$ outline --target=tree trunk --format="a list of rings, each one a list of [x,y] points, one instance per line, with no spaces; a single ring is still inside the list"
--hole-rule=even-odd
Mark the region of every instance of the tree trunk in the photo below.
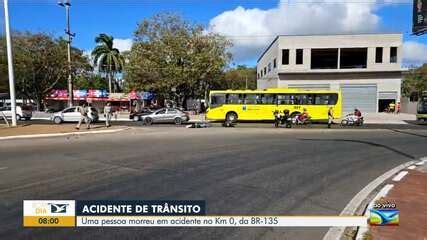
[[[43,109],[42,99],[41,97],[37,97],[35,100],[36,104],[36,107],[37,111],[42,111]]]
[[[188,100],[187,94],[184,94],[182,101],[182,107],[185,111],[187,108],[187,98]]]
[[[112,92],[112,78],[111,71],[109,71],[108,76],[109,91],[110,95]]]

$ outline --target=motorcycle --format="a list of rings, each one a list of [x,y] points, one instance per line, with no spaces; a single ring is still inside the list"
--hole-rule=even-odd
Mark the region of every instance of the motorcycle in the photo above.
[[[291,128],[292,126],[292,121],[290,117],[289,116],[289,110],[285,110],[283,111],[284,115],[282,116],[279,110],[278,112],[277,110],[273,112],[274,118],[274,125],[277,129],[280,125],[285,125],[286,128]]]
[[[341,122],[341,126],[362,126],[364,122],[364,121],[363,117],[359,117],[353,114],[348,114],[343,118]]]
[[[306,125],[311,124],[311,118],[309,117],[304,117],[300,116],[303,114],[297,114],[299,115],[295,115],[292,119],[293,120],[291,120],[293,124],[300,125]]]

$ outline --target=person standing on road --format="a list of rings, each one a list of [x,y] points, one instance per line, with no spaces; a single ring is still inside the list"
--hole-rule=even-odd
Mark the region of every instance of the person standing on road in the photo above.
[[[331,128],[331,126],[333,122],[333,108],[331,107],[329,107],[328,112],[328,128]]]
[[[110,121],[111,121],[112,113],[112,109],[111,104],[109,101],[104,108],[105,124],[107,128],[111,126]]]
[[[90,129],[90,120],[88,116],[89,109],[88,108],[86,104],[82,105],[84,106],[78,106],[76,109],[80,114],[81,115],[78,123],[76,127],[77,130],[79,130],[82,122],[85,121],[86,125],[87,125],[87,129]]]
[[[394,101],[389,104],[389,109],[390,113],[394,113],[395,111],[395,105]]]
[[[399,114],[400,112],[401,107],[401,103],[399,102],[397,102],[396,107],[396,114]]]

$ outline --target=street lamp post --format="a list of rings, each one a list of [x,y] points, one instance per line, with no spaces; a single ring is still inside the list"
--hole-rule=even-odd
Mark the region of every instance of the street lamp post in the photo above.
[[[13,62],[12,45],[10,31],[9,15],[8,6],[8,0],[4,0],[4,6],[5,28],[6,34],[7,50],[8,68],[9,84],[10,94],[12,118],[12,126],[15,127],[17,126],[16,111],[16,103],[15,88],[14,75]]]
[[[68,38],[67,42],[68,58],[68,103],[69,107],[73,106],[73,83],[72,78],[71,57],[71,44],[72,38],[76,35],[72,33],[71,34],[70,25],[70,6],[71,8],[70,0],[65,0],[58,2],[58,6],[59,5],[65,8],[66,12],[66,21],[67,27],[65,30],[65,34],[66,34]]]

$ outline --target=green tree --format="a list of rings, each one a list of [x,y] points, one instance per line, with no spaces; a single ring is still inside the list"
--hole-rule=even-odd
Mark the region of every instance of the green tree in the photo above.
[[[27,32],[21,33],[16,31],[13,35],[14,69],[17,95],[32,100],[37,104],[37,109],[42,109],[42,104],[43,100],[50,91],[55,88],[66,88],[68,72],[67,57],[67,42],[63,39],[58,39],[43,33],[37,33],[35,34]],[[83,55],[83,51],[76,48],[71,48],[72,68],[72,73],[74,77],[91,70],[88,59]],[[0,56],[5,55],[5,40],[0,41]],[[2,60],[0,68],[2,69],[6,63]],[[7,79],[7,75],[2,74],[2,82],[3,76]]]
[[[413,99],[417,99],[421,97],[423,91],[427,91],[427,64],[424,64],[424,65],[418,68],[411,69],[407,75],[406,75],[402,84],[402,92],[404,96],[409,97]]]
[[[193,97],[205,97],[212,84],[222,77],[223,72],[232,56],[227,49],[232,45],[225,38],[216,34],[208,33],[204,31],[202,26],[189,23],[179,16],[172,14],[160,14],[148,19],[146,19],[139,23],[134,35],[134,43],[129,55],[129,62],[126,66],[125,77],[129,88],[138,89],[150,89],[154,90],[163,97],[175,99],[185,107],[187,99]]]
[[[98,67],[99,71],[106,73],[108,77],[108,81],[109,91],[111,94],[112,90],[112,77],[118,73],[122,72],[124,64],[124,58],[118,49],[113,47],[113,42],[114,38],[111,36],[104,33],[100,33],[95,39],[97,45],[92,52],[92,55],[94,59],[94,64]],[[118,86],[115,84],[116,88]]]
[[[0,35],[0,48],[1,46],[0,53],[0,93],[7,92],[9,92],[8,83],[8,68],[7,63],[6,46],[6,42],[5,44],[6,39],[5,39],[4,35]]]
[[[257,85],[256,72],[256,68],[252,67],[248,67],[244,65],[238,65],[237,67],[233,69],[229,69],[225,74],[222,83],[219,87],[219,88],[224,89],[256,89]]]
[[[91,72],[84,74],[77,75],[74,81],[74,86],[78,89],[90,89],[88,88],[95,89],[108,89],[108,84],[103,77],[98,75]]]

